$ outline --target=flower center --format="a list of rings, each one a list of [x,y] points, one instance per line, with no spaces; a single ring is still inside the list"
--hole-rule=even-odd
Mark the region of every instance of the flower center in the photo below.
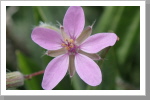
[[[64,43],[60,44],[66,49],[66,51],[67,49],[69,54],[73,54],[73,55],[77,53],[77,46],[75,45],[75,41],[72,39],[65,39]]]

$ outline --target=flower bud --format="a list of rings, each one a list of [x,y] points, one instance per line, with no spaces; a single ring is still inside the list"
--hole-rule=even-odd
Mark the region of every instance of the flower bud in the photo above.
[[[18,71],[14,71],[16,72],[10,72],[6,74],[6,84],[7,90],[9,88],[18,87],[24,85],[24,78],[23,74]]]

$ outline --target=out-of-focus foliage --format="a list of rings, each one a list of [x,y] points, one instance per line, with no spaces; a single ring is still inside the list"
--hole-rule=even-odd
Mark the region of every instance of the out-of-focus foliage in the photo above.
[[[117,34],[120,39],[113,47],[107,48],[99,53],[103,59],[97,62],[102,70],[103,79],[102,83],[98,86],[94,87],[89,86],[82,81],[77,74],[71,79],[67,73],[65,77],[54,89],[63,90],[83,90],[87,89],[98,90],[102,89],[103,90],[126,89],[140,89],[140,7],[136,6],[106,6],[108,7],[100,6],[102,7],[94,6],[84,6],[83,9],[85,14],[86,22],[86,26],[91,25],[96,19],[96,23],[94,25],[92,34],[103,32],[113,32]],[[56,21],[59,21],[62,25],[64,15],[68,7],[45,7],[47,6],[39,7],[27,7],[23,6],[19,7],[12,6],[14,7],[7,7],[7,34],[6,32],[7,37],[6,46],[7,46],[6,50],[6,57],[7,59],[6,66],[9,71],[14,71],[18,70],[26,75],[42,70],[44,70],[47,65],[53,58],[48,56],[44,55],[45,51],[44,49],[40,47],[31,40],[31,34],[32,30],[35,26],[39,25],[40,21],[59,27]],[[38,90],[42,89],[41,87],[42,75],[38,75],[40,76],[36,76],[29,80],[25,80],[25,85],[16,89]]]

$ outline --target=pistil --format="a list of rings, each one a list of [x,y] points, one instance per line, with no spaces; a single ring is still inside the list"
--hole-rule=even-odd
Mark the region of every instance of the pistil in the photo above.
[[[73,39],[65,39],[64,43],[60,44],[67,50],[68,50],[68,53],[71,54],[75,54],[77,50],[77,46],[75,44]]]

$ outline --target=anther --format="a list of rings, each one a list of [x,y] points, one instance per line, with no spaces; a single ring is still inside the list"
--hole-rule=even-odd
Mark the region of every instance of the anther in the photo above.
[[[73,45],[68,46],[71,48],[72,48],[75,46]]]
[[[64,40],[68,42],[68,39],[66,39]]]
[[[67,45],[65,48],[66,50],[70,50],[70,49]]]
[[[72,39],[70,39],[70,43],[74,43],[74,40]]]
[[[64,43],[60,44],[63,46],[68,46]]]

